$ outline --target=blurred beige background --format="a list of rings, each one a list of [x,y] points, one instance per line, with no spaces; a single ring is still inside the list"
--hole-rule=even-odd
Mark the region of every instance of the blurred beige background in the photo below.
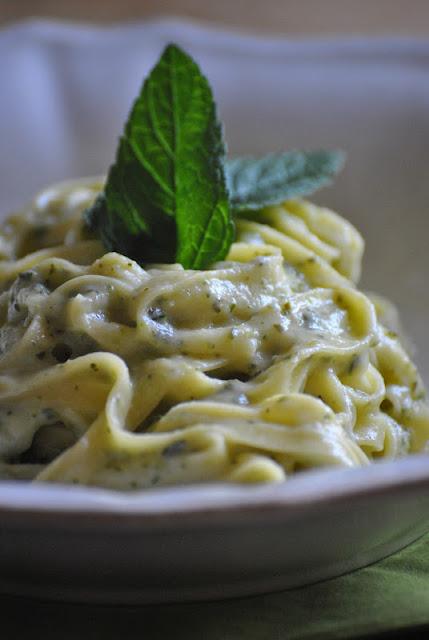
[[[104,23],[172,15],[213,22],[235,28],[268,33],[289,34],[376,34],[429,35],[429,0],[0,0],[0,24],[37,16]]]

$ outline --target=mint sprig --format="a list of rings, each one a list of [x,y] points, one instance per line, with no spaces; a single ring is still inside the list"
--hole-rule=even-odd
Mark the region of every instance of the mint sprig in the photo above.
[[[228,161],[226,168],[226,175],[227,185],[230,196],[231,207],[236,211],[261,209],[266,206],[278,204],[290,198],[307,196],[320,188],[329,184],[335,175],[342,167],[344,163],[344,153],[337,151],[327,151],[304,152],[294,151],[267,155],[260,158],[246,157],[239,157]]]
[[[87,213],[86,218],[92,228],[98,232],[107,249],[119,251],[141,262],[161,261],[166,262],[178,261],[186,268],[203,269],[213,262],[224,258],[233,239],[233,228],[223,170],[225,149],[210,86],[194,61],[176,45],[169,45],[146,80],[130,114],[120,141],[115,162],[109,171],[104,193]]]
[[[297,152],[270,154],[260,158],[243,157],[225,161],[225,149],[211,89],[208,82],[193,59],[177,46],[171,43],[164,51],[160,59],[147,78],[131,110],[103,191],[85,215],[86,224],[99,235],[107,250],[121,252],[142,264],[153,262],[180,262],[185,268],[203,269],[226,256],[234,237],[233,215],[243,215],[283,201],[289,198],[308,195],[329,183],[342,166],[344,155],[337,151]]]

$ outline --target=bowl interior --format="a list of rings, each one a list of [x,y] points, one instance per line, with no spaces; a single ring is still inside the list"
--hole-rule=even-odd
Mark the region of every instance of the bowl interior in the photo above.
[[[427,204],[429,200],[427,169],[429,165],[429,42],[399,40],[287,41],[240,36],[167,20],[139,25],[102,29],[36,22],[15,26],[0,32],[0,215],[24,204],[39,189],[57,180],[104,173],[113,159],[118,136],[141,81],[167,42],[176,41],[194,54],[213,84],[231,153],[258,153],[294,148],[342,148],[348,152],[348,166],[332,188],[318,194],[316,200],[338,210],[361,230],[367,242],[362,286],[387,294],[400,308],[405,328],[418,347],[417,359],[424,377],[429,383],[429,343],[426,336],[427,314],[426,280],[429,272]],[[304,474],[276,487],[240,487],[224,485],[173,488],[128,495],[95,489],[3,483],[0,495],[2,530],[0,590],[39,596],[118,602],[147,602],[243,594],[306,583],[330,577],[373,561],[400,548],[428,529],[429,474],[426,455],[350,471],[332,470]]]

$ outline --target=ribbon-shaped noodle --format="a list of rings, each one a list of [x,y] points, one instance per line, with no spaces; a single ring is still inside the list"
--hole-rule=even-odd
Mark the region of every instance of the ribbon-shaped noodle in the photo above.
[[[186,271],[179,265],[155,265],[145,270],[123,255],[104,253],[100,242],[88,237],[82,223],[82,212],[100,190],[100,181],[61,184],[41,193],[30,208],[7,221],[0,236],[0,317],[0,475],[7,477],[103,486],[122,489],[212,481],[279,482],[298,470],[321,466],[361,466],[381,457],[390,458],[429,448],[429,413],[419,375],[395,333],[379,322],[389,305],[380,298],[371,299],[356,289],[363,249],[362,238],[350,224],[331,211],[303,201],[292,201],[260,211],[257,222],[240,218],[237,238],[226,261],[206,271]]]

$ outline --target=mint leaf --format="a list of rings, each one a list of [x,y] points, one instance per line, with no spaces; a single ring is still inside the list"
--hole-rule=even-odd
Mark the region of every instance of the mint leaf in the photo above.
[[[223,171],[225,153],[221,130],[210,86],[194,61],[176,45],[169,45],[144,83],[141,92],[134,104],[119,143],[115,162],[109,171],[104,192],[85,215],[88,225],[99,234],[107,249],[118,251],[135,259],[141,263],[153,261],[179,262],[186,268],[203,269],[213,262],[224,258],[232,242],[234,233]]]
[[[344,163],[344,153],[337,151],[324,151],[306,152],[293,151],[283,153],[269,154],[260,158],[246,157],[240,157],[228,161],[225,168],[227,185],[230,197],[231,207],[236,211],[261,209],[265,206],[278,204],[289,198],[308,196],[316,190],[329,184],[335,175],[342,167]]]

